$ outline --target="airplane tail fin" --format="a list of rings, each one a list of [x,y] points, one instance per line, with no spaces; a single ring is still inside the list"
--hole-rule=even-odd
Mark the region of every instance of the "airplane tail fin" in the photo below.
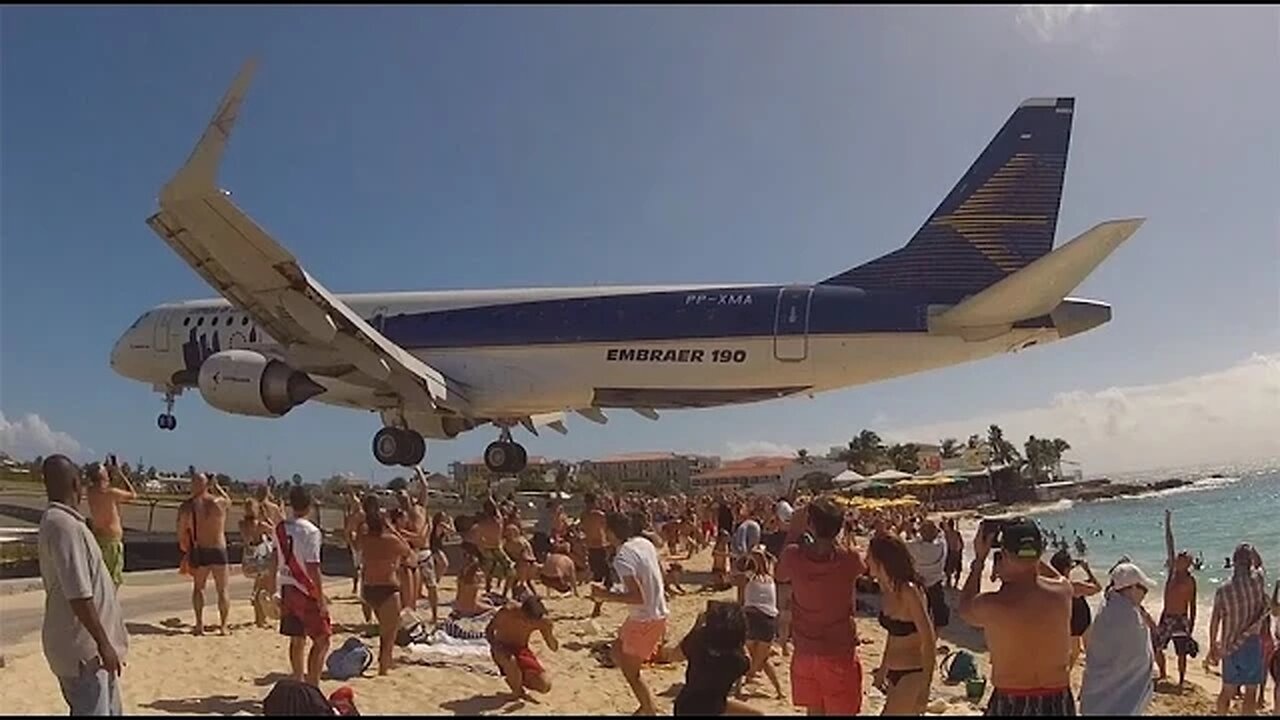
[[[1074,109],[1074,97],[1028,99],[1020,104],[978,158],[910,241],[898,250],[824,280],[823,284],[854,286],[869,290],[928,289],[955,301],[986,288],[1050,252],[1054,242]]]

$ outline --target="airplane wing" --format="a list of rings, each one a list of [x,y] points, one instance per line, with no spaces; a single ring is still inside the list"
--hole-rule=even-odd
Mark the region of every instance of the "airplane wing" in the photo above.
[[[446,377],[385,337],[303,270],[296,258],[235,205],[216,184],[218,166],[256,65],[251,60],[242,68],[185,165],[159,192],[160,211],[146,221],[210,286],[247,313],[268,334],[285,348],[286,359],[301,370],[375,388],[387,407],[439,408],[468,415],[464,385]]]

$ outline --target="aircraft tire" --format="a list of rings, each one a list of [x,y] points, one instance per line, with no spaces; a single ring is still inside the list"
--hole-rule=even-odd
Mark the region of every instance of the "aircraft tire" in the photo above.
[[[426,442],[422,435],[414,431],[407,430],[400,432],[406,441],[404,445],[404,455],[402,465],[409,467],[415,467],[421,464],[425,457],[426,453]]]
[[[372,444],[374,457],[380,463],[386,466],[400,465],[401,456],[405,454],[406,447],[409,443],[409,438],[398,428],[384,427],[375,434]]]
[[[509,464],[506,470],[511,473],[517,474],[524,470],[527,465],[527,453],[524,447],[517,443],[509,443],[512,451]]]
[[[487,469],[494,473],[505,472],[512,459],[511,443],[496,441],[488,445],[485,450],[483,458]]]

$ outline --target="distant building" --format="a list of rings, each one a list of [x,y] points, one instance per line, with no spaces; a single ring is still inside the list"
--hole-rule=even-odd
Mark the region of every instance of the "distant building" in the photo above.
[[[665,487],[680,490],[688,489],[691,476],[718,466],[720,458],[664,452],[644,452],[615,455],[580,463],[578,472],[594,479],[596,483],[606,487],[618,487],[626,491],[644,492],[656,487]]]
[[[690,482],[692,491],[701,493],[732,492],[774,496],[786,494],[818,479],[829,480],[846,469],[845,463],[818,458],[802,463],[793,457],[781,456],[762,456],[726,461],[717,468],[705,471],[692,477]]]
[[[454,485],[450,490],[460,492],[466,497],[476,497],[486,495],[491,485],[496,487],[499,480],[514,476],[497,474],[489,471],[481,458],[475,458],[467,461],[451,463],[450,470]],[[516,481],[535,480],[547,483],[554,483],[555,473],[563,464],[558,461],[539,456],[530,456],[525,469],[515,476]]]

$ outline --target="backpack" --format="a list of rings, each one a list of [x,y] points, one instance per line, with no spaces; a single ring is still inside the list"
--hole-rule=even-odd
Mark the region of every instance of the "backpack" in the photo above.
[[[945,684],[956,684],[963,683],[978,677],[978,669],[973,655],[964,649],[957,649],[944,657],[940,664]]]
[[[339,648],[331,653],[327,659],[326,667],[331,678],[338,680],[346,680],[360,675],[372,665],[374,658],[372,651],[357,637],[351,637]]]

